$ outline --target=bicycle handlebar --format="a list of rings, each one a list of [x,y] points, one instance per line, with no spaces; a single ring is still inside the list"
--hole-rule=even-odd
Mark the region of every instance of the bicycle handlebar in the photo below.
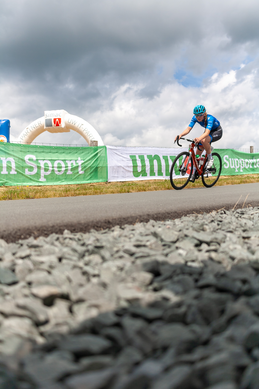
[[[182,136],[181,140],[182,139],[195,144],[195,146],[199,145],[193,141],[195,140],[184,138]],[[179,136],[177,136],[176,141],[178,145],[178,146],[182,147],[182,146],[179,142]]]

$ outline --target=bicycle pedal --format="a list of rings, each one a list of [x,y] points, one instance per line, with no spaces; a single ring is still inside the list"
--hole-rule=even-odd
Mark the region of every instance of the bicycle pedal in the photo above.
[[[194,183],[196,178],[197,177],[193,174],[192,174],[189,181]]]

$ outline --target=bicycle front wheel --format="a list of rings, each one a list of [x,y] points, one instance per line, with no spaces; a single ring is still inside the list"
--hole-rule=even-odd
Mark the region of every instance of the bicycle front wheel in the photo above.
[[[212,153],[212,155],[214,162],[212,167],[210,170],[206,170],[206,165],[202,174],[202,181],[204,186],[209,188],[215,185],[219,178],[221,173],[222,167],[222,161],[220,155],[217,153]]]
[[[177,190],[183,189],[188,183],[193,170],[193,163],[190,152],[181,152],[175,159],[172,165],[170,172],[170,181],[173,188]]]

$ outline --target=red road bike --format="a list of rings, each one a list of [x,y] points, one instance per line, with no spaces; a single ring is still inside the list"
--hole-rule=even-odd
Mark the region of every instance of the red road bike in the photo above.
[[[191,143],[189,150],[178,154],[173,163],[170,172],[170,181],[173,188],[177,190],[183,189],[188,183],[192,174],[194,165],[196,168],[196,180],[201,176],[202,180],[204,186],[209,188],[215,185],[219,178],[221,173],[222,167],[222,161],[220,156],[217,152],[211,153],[214,161],[213,166],[209,169],[206,168],[207,162],[207,154],[200,156],[202,157],[196,156],[194,150],[199,145],[192,140],[184,138],[180,138]],[[177,138],[177,143],[181,148],[182,146],[179,142],[179,138]]]

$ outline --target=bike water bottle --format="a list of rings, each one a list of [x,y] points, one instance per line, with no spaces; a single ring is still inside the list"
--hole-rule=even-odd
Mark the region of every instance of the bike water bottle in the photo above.
[[[204,158],[203,154],[200,158],[200,165],[201,167],[204,163],[205,156]]]

